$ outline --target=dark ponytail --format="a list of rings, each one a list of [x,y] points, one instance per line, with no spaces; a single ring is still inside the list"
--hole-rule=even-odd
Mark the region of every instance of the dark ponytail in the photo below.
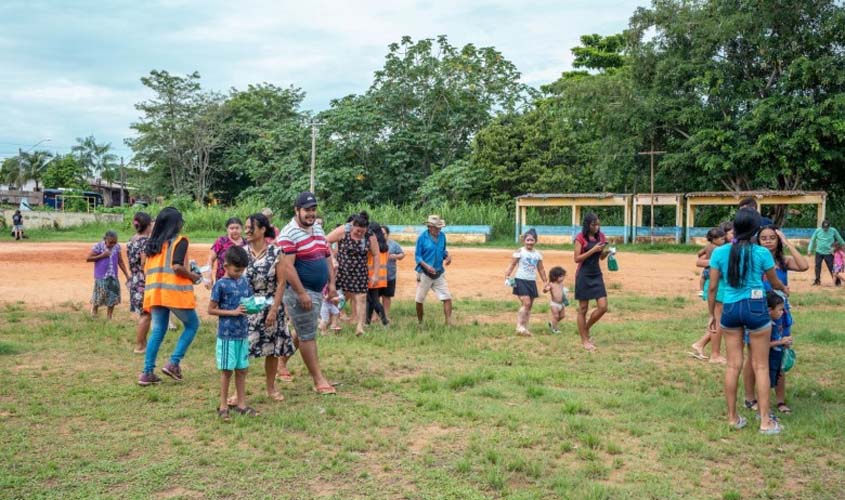
[[[275,230],[268,220],[266,216],[261,213],[257,213],[250,215],[247,219],[248,221],[252,220],[253,226],[258,226],[265,229],[265,233],[264,234],[265,238],[276,238]]]
[[[175,207],[166,207],[159,212],[151,235],[146,245],[145,252],[148,256],[153,256],[160,253],[164,242],[172,240],[180,233],[183,223],[182,214]]]
[[[734,288],[741,288],[746,283],[746,274],[751,266],[753,239],[758,234],[761,222],[761,216],[756,210],[744,208],[738,211],[735,217],[733,225],[735,242],[731,246],[729,257],[727,279],[730,286]]]

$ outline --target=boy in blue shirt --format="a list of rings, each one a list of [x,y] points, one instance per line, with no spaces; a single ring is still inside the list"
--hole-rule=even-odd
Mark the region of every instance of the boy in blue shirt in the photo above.
[[[250,283],[242,274],[249,263],[249,258],[245,249],[239,246],[232,246],[225,253],[225,276],[216,281],[213,287],[209,304],[208,313],[219,317],[216,348],[217,367],[221,372],[221,382],[220,401],[217,412],[219,417],[225,420],[229,419],[229,408],[227,402],[228,391],[233,372],[234,372],[237,401],[235,409],[240,414],[252,416],[258,415],[256,410],[245,405],[245,381],[247,372],[249,347],[248,334],[248,322],[245,306],[241,305],[241,300],[252,295]]]
[[[784,375],[781,369],[784,351],[784,346],[791,347],[792,343],[792,337],[789,331],[785,331],[784,322],[780,320],[784,314],[785,302],[782,296],[774,291],[767,292],[767,301],[770,317],[772,320],[772,329],[770,339],[769,366],[770,384],[771,388],[776,388],[779,378]]]

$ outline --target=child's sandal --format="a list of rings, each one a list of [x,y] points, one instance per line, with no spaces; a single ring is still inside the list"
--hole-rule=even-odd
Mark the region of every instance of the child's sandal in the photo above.
[[[792,412],[791,408],[787,406],[784,402],[781,402],[777,404],[777,408],[779,412],[786,414],[788,414],[792,413]]]
[[[744,403],[745,408],[751,410],[757,410],[758,408],[758,404],[757,400],[745,400]]]
[[[225,421],[230,419],[229,408],[224,408],[226,409],[217,409],[217,414],[220,419]]]

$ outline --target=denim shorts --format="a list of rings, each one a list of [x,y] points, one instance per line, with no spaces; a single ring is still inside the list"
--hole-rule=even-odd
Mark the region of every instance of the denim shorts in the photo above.
[[[768,311],[767,303],[765,298],[760,299],[745,299],[732,303],[724,303],[720,322],[723,329],[729,329],[733,330],[743,328],[747,329],[751,333],[770,325],[771,321]]]
[[[323,299],[322,293],[306,289],[306,291],[310,297],[312,302],[312,309],[305,311],[299,304],[299,299],[296,293],[289,287],[284,293],[283,298],[283,302],[290,317],[299,339],[303,341],[308,341],[315,340],[317,333],[318,325]]]

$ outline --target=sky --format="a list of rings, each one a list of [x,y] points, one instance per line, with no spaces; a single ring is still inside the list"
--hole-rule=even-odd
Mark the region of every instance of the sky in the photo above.
[[[522,2],[498,0],[413,1],[409,0],[300,1],[128,0],[1,0],[0,5],[0,160],[34,147],[67,154],[78,138],[94,135],[98,142],[110,142],[115,153],[129,160],[132,152],[123,141],[134,134],[129,125],[140,117],[133,105],[151,97],[139,79],[155,68],[177,74],[200,73],[203,89],[223,91],[262,82],[301,88],[306,94],[302,109],[318,111],[328,108],[331,99],[367,91],[375,71],[381,68],[389,45],[407,35],[416,40],[446,34],[451,45],[493,46],[518,67],[524,83],[537,86],[556,80],[562,71],[571,70],[571,48],[578,45],[580,35],[592,33],[607,35],[623,31],[636,7],[649,4],[647,0],[530,0]]]

